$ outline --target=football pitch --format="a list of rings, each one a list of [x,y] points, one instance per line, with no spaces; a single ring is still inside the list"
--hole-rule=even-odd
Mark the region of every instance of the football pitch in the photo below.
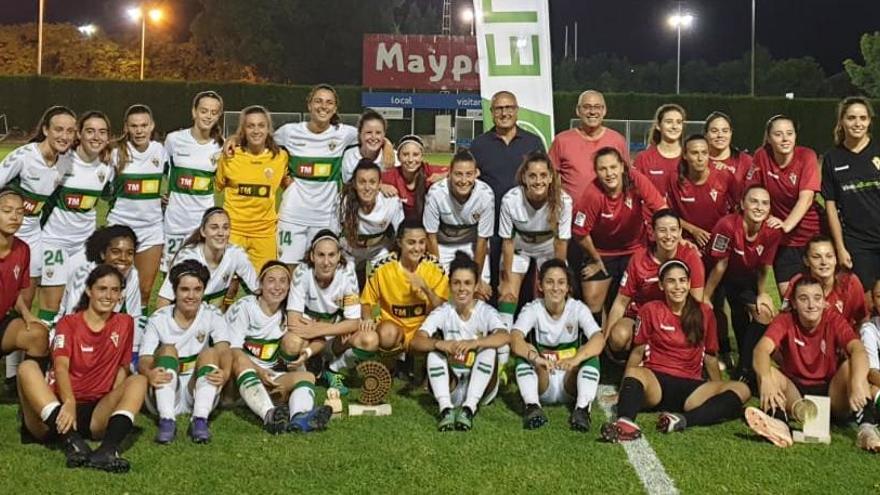
[[[271,436],[261,431],[254,415],[242,407],[219,411],[212,422],[213,441],[206,445],[193,445],[185,435],[186,419],[179,420],[177,442],[167,447],[152,442],[157,429],[152,419],[141,414],[124,456],[132,462],[132,471],[124,476],[83,469],[65,469],[63,454],[39,445],[20,445],[16,405],[0,405],[0,494],[53,493],[250,493],[566,493],[600,491],[607,493],[812,493],[880,493],[879,458],[856,449],[854,427],[833,427],[831,445],[800,445],[780,450],[750,434],[744,423],[738,421],[666,435],[654,432],[655,414],[639,415],[648,448],[635,453],[622,446],[598,442],[599,425],[606,419],[600,403],[614,399],[602,393],[592,410],[593,430],[585,434],[570,431],[567,426],[568,410],[561,406],[546,407],[551,424],[535,432],[521,429],[521,400],[514,384],[508,385],[494,403],[479,410],[471,432],[436,433],[436,404],[424,389],[404,394],[399,383],[390,398],[394,415],[387,417],[359,417],[334,420],[327,431],[315,434]],[[448,162],[448,155],[433,155],[429,160],[440,165]],[[645,453],[653,453],[661,466],[646,463]],[[0,143],[0,158],[14,147]],[[603,369],[604,382],[619,374]],[[323,402],[323,390],[319,390],[318,403]]]

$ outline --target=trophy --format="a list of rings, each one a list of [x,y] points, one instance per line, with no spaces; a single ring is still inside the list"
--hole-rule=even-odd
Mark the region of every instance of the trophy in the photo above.
[[[819,396],[807,395],[792,405],[792,417],[803,425],[803,431],[793,431],[793,441],[801,443],[830,443],[830,398],[825,396]]]
[[[360,404],[349,404],[349,416],[358,416],[362,415],[381,416],[390,415],[392,410],[390,404],[384,403],[390,391],[392,383],[392,378],[390,373],[384,365],[376,361],[366,361],[359,364],[356,369],[362,380],[362,386],[360,394],[357,400]]]

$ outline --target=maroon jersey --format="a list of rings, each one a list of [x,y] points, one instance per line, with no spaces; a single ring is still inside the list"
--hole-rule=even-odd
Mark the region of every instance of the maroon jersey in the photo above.
[[[682,378],[701,380],[705,354],[717,354],[718,344],[716,321],[711,309],[708,305],[700,304],[703,315],[704,331],[703,341],[695,346],[690,345],[681,326],[680,317],[674,314],[664,301],[650,301],[640,308],[633,346],[646,344],[644,366],[654,371]]]
[[[0,320],[14,307],[21,290],[29,287],[30,250],[27,244],[13,236],[11,250],[4,258],[0,258]]]
[[[680,181],[677,175],[670,177],[667,189],[667,199],[670,207],[684,220],[710,233],[716,223],[731,210],[732,205],[736,205],[736,186],[734,177],[725,170],[715,170],[710,168],[707,180],[702,184],[695,184],[686,178]]]
[[[746,176],[746,187],[755,184],[761,184],[767,189],[772,199],[771,206],[771,214],[783,221],[788,217],[797,202],[800,191],[820,191],[820,174],[815,152],[806,147],[796,146],[791,162],[783,169],[777,163],[766,145],[756,152],[753,165]],[[814,202],[796,227],[783,238],[782,245],[797,247],[806,245],[809,239],[820,232],[820,219],[818,209]]]
[[[718,160],[710,157],[710,166],[718,170],[726,170],[734,176],[737,187],[736,193],[737,201],[742,194],[746,176],[753,163],[752,157],[746,152],[741,151],[734,156],[733,151],[725,160]]]
[[[782,373],[797,383],[806,386],[825,384],[831,380],[837,371],[839,351],[844,350],[850,342],[859,338],[845,319],[834,308],[827,308],[823,313],[821,320],[816,328],[809,331],[802,326],[794,312],[781,312],[769,325],[764,335],[772,341],[782,357]]]
[[[646,220],[651,214],[664,206],[665,202],[663,198],[645,176],[634,170],[629,171],[633,184],[632,188],[614,197],[609,196],[599,184],[597,179],[587,187],[573,210],[573,221],[572,234],[579,236],[591,235],[594,245],[602,256],[613,256],[631,254],[646,241]]]
[[[630,260],[625,273],[621,279],[619,293],[629,297],[636,307],[630,307],[631,311],[650,301],[663,300],[664,296],[659,286],[659,273],[660,264],[649,247],[642,247],[633,254]],[[691,271],[691,288],[703,288],[705,284],[705,273],[699,252],[692,246],[679,244],[674,257],[685,262]]]
[[[96,402],[112,390],[119,367],[127,368],[131,362],[134,331],[133,319],[127,314],[113,313],[99,332],[93,332],[87,325],[84,318],[84,312],[78,312],[64,317],[57,323],[52,352],[53,360],[63,356],[69,358],[69,374],[76,401],[82,403]]]
[[[416,210],[416,191],[408,189],[401,167],[395,167],[383,171],[381,180],[383,184],[388,184],[394,186],[403,205],[405,217],[409,219],[415,218],[421,221],[421,213]],[[423,163],[422,168],[426,181],[435,174],[445,174],[448,168]],[[425,194],[430,184],[426,182],[425,187]],[[423,196],[422,201],[425,201]]]
[[[681,155],[671,158],[667,158],[660,154],[655,145],[650,145],[647,149],[638,154],[633,164],[634,168],[649,178],[652,183],[662,196],[666,197],[669,177],[677,176],[678,172],[678,167],[681,160]]]
[[[837,275],[833,290],[826,295],[825,299],[831,309],[835,310],[853,326],[859,325],[869,316],[864,296],[865,290],[859,279],[851,273],[845,272]],[[794,284],[804,275],[798,274],[791,279],[783,299],[783,307],[790,307],[794,288]]]
[[[714,228],[709,245],[709,255],[715,260],[728,259],[728,265],[724,277],[742,281],[753,280],[757,271],[760,266],[772,266],[774,260],[783,235],[781,229],[772,229],[763,223],[753,239],[748,239],[746,235],[743,215],[739,213],[731,213],[720,220]]]

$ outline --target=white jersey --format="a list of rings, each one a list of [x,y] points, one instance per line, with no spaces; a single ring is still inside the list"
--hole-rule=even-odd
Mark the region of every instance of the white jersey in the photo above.
[[[346,183],[350,181],[359,162],[364,158],[360,150],[360,145],[355,144],[345,149],[343,153],[341,169],[342,177],[342,181]],[[382,150],[380,149],[379,153],[374,161],[382,170],[383,168],[383,159]]]
[[[365,212],[361,209],[358,210],[358,225],[357,238],[361,248],[368,248],[386,243],[387,239],[393,238],[397,228],[404,219],[404,213],[403,206],[399,197],[387,197],[378,192],[373,209],[369,212]]]
[[[345,148],[357,142],[358,133],[356,128],[343,124],[332,126],[320,134],[316,134],[309,130],[306,122],[285,124],[274,133],[275,142],[286,148],[290,156],[289,169],[294,181],[283,193],[279,221],[305,226],[338,228],[336,208],[328,206],[337,204],[342,176],[341,169],[342,156]]]
[[[360,318],[361,314],[359,288],[353,263],[346,263],[345,267],[336,270],[332,282],[325,288],[321,287],[315,278],[313,269],[304,263],[300,263],[296,268],[293,275],[287,303],[287,310],[301,313],[319,321],[337,322],[343,319],[350,320]]]
[[[506,325],[502,322],[496,309],[482,301],[477,301],[469,320],[463,320],[453,305],[447,302],[432,311],[422,324],[420,330],[425,332],[432,337],[436,336],[443,340],[453,341],[472,340],[485,337],[500,329],[507,331]]]
[[[198,143],[192,134],[191,129],[182,129],[166,135],[165,144],[168,159],[169,187],[169,198],[164,217],[164,228],[166,233],[174,235],[189,234],[199,227],[204,211],[215,205],[214,194],[214,181],[217,164],[222,152],[221,146],[212,139],[203,144]]]
[[[537,344],[539,349],[554,348],[572,349],[577,347],[582,343],[580,337],[584,336],[586,341],[600,330],[588,307],[580,301],[569,298],[566,302],[562,315],[559,319],[554,319],[546,310],[543,299],[539,298],[527,303],[522,309],[512,328],[520,331],[528,339],[529,335],[534,331],[531,341]]]
[[[869,365],[870,369],[880,369],[880,317],[875,316],[861,326],[860,331],[862,343],[868,356]]]
[[[536,210],[527,201],[525,193],[521,186],[517,186],[507,192],[502,199],[499,223],[499,237],[506,239],[514,238],[515,249],[531,251],[551,246],[555,237],[566,240],[571,238],[571,228],[572,200],[567,193],[561,191],[561,210],[558,215],[556,235],[548,222],[549,207],[546,203],[540,209]]]
[[[28,143],[13,150],[0,163],[0,188],[7,186],[17,191],[23,196],[25,213],[22,225],[15,235],[33,248],[33,240],[39,240],[41,230],[40,221],[40,216],[47,200],[60,184],[63,177],[69,169],[70,163],[59,156],[54,166],[48,165],[39,149],[39,143]],[[33,254],[40,257],[42,252]]]
[[[185,260],[194,259],[209,268],[210,278],[205,288],[203,299],[207,301],[211,301],[224,295],[229,288],[233,275],[237,275],[246,289],[251,292],[257,291],[259,283],[256,273],[246,253],[239,245],[229,243],[218,265],[212,269],[206,260],[203,250],[203,245],[188,246],[181,249],[175,257],[171,267]],[[167,300],[174,300],[175,296],[169,277],[165,277],[159,292],[159,296]]]
[[[230,344],[232,348],[241,348],[255,364],[265,369],[272,369],[278,361],[281,340],[286,331],[284,313],[284,308],[280,308],[276,313],[270,316],[263,311],[255,295],[248,295],[235,302],[227,311],[225,317],[230,335]]]
[[[83,248],[86,240],[97,228],[97,214],[95,208],[107,185],[113,180],[114,170],[110,165],[97,159],[92,162],[84,162],[76,152],[66,154],[59,158],[61,168],[66,170],[52,205],[53,208],[43,226],[43,239],[45,244],[74,250]]]
[[[437,235],[438,243],[446,245],[472,243],[476,242],[477,238],[490,238],[494,233],[494,194],[490,186],[483,181],[477,180],[470,195],[463,205],[453,197],[449,183],[450,178],[444,178],[430,187],[425,202],[423,217],[423,222],[426,232]]]
[[[191,375],[194,370],[197,358],[200,352],[211,345],[221,342],[231,342],[228,326],[222,314],[214,307],[203,301],[194,320],[187,329],[181,328],[173,317],[174,305],[170,305],[156,310],[148,319],[141,348],[141,356],[152,356],[155,352],[159,345],[173,345],[177,351],[179,364],[178,375]]]
[[[165,149],[159,142],[151,141],[144,152],[140,152],[130,143],[126,143],[129,159],[128,163],[120,164],[118,149],[114,149],[111,155],[111,163],[117,172],[114,184],[114,197],[113,204],[107,218],[107,223],[111,225],[117,224],[128,226],[136,230],[160,224],[163,219],[160,194],[160,189],[165,165],[168,161]]]

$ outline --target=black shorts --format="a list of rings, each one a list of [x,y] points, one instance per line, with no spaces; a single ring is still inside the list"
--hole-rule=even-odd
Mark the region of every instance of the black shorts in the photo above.
[[[626,271],[631,255],[619,255],[615,256],[602,256],[602,261],[608,274],[606,274],[600,271],[584,281],[599,281],[611,279],[614,282],[618,284]],[[585,260],[581,266],[581,270],[589,264],[590,260]]]
[[[806,250],[806,246],[795,247],[787,246],[779,246],[773,265],[774,273],[777,284],[787,282],[795,275],[804,271],[805,267],[803,259]]]
[[[705,381],[701,379],[692,379],[677,377],[663,373],[654,371],[654,374],[660,384],[661,392],[661,400],[652,410],[657,411],[680,412],[684,411],[683,407],[687,399],[698,387],[702,385]]]
[[[3,338],[5,334],[7,328],[11,321],[20,316],[14,313],[9,313],[3,317],[0,321],[0,345],[2,345]],[[6,355],[5,354],[0,346],[0,356]]]
[[[796,387],[800,393],[802,397],[807,395],[824,396],[829,396],[830,381],[819,384],[811,385],[807,385],[799,383],[793,379],[792,382]]]
[[[743,279],[738,280],[725,277],[721,284],[724,290],[724,293],[728,302],[741,305],[755,305],[757,301],[757,280],[753,278],[747,280]]]
[[[875,282],[880,278],[880,249],[876,250],[854,248],[849,250],[853,264],[853,272],[859,279],[866,291],[871,291]]]
[[[98,402],[92,402],[90,403],[76,403],[76,431],[85,439],[91,439],[93,440],[90,426],[92,417]],[[51,435],[43,440],[35,440],[46,443],[53,443],[58,441],[57,437]]]

